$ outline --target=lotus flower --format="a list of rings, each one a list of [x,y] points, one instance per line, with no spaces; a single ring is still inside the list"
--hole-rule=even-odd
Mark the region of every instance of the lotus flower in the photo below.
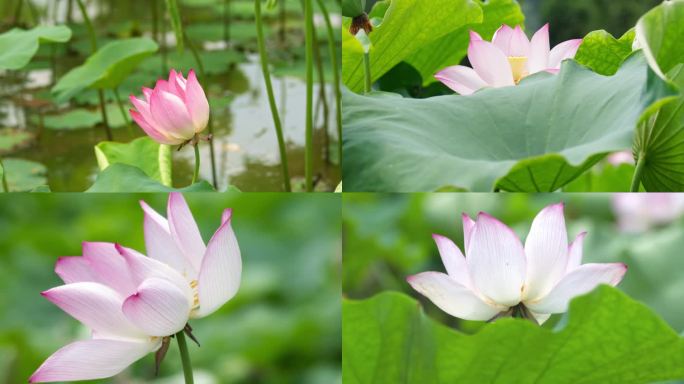
[[[189,319],[208,315],[234,296],[240,284],[241,268],[240,252],[231,225],[231,209],[224,210],[220,227],[205,248],[196,224],[182,195],[174,192],[169,198],[169,221],[156,214],[144,202],[146,243],[152,257],[146,257],[134,250],[110,243],[83,243],[83,257],[63,257],[58,260],[55,270],[66,284],[43,292],[45,297],[92,330],[92,339],[72,343],[60,349],[47,359],[29,379],[30,383],[98,379],[115,375],[140,358],[161,348],[163,338],[183,330]]]
[[[206,128],[209,118],[209,105],[205,93],[198,81],[194,70],[189,71],[187,81],[181,73],[171,69],[168,81],[159,79],[153,89],[142,87],[144,101],[131,94],[129,98],[136,109],[129,110],[131,116],[147,135],[156,141],[162,144],[176,145],[183,144],[191,140]]]
[[[473,68],[459,65],[445,68],[434,77],[456,92],[462,95],[469,95],[482,88],[489,87],[497,88],[516,85],[528,75],[543,71],[555,74],[559,72],[562,61],[574,57],[583,39],[577,39],[565,41],[550,49],[549,40],[549,28],[548,23],[535,33],[530,42],[519,25],[514,29],[504,24],[495,32],[492,42],[484,41],[478,33],[471,31],[468,52],[468,58]]]
[[[621,231],[631,233],[643,232],[653,227],[670,223],[680,218],[684,213],[684,194],[680,193],[620,193],[613,195],[613,210],[617,218],[618,224]]]
[[[444,311],[453,316],[469,320],[489,320],[496,317],[513,313],[526,313],[540,324],[547,320],[551,314],[565,312],[572,298],[590,291],[600,284],[618,285],[627,269],[624,263],[588,264],[581,265],[582,245],[585,233],[580,233],[569,246],[563,214],[563,203],[545,207],[534,220],[524,246],[511,229],[486,213],[480,213],[475,222],[464,213],[463,222],[466,253],[465,257],[454,243],[445,237],[433,235],[447,272],[424,272],[406,278],[410,285]]]
[[[233,297],[239,288],[242,268],[240,250],[235,236],[230,224],[232,213],[232,209],[226,209],[223,213],[220,226],[205,247],[197,225],[188,206],[181,193],[174,192],[169,195],[167,210],[168,220],[160,215],[143,201],[140,202],[144,212],[144,226],[145,242],[148,256],[170,266],[183,276],[194,291],[194,304],[190,313],[190,318],[200,318],[211,314]]]
[[[633,165],[635,164],[634,160],[634,156],[631,150],[624,150],[626,151],[615,152],[611,154],[606,157],[607,162],[615,166],[618,166],[622,164],[629,164]]]
[[[161,262],[145,257],[133,250],[109,243],[87,243],[83,244],[83,257],[62,257],[57,262],[55,270],[66,284],[46,291],[42,295],[92,330],[92,339],[73,342],[60,349],[47,359],[29,379],[30,383],[97,379],[115,375],[137,360],[160,347],[164,336],[172,335],[184,328],[194,301],[191,287],[180,274]]]

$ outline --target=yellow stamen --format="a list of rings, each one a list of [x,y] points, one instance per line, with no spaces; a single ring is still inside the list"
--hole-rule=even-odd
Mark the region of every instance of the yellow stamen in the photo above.
[[[193,308],[191,309],[195,309],[199,308],[199,296],[197,288],[198,284],[198,280],[193,280],[189,283],[193,291]]]
[[[526,57],[508,57],[508,59],[512,72],[515,83],[517,84],[525,77],[529,75],[527,68],[527,64],[528,58]]]

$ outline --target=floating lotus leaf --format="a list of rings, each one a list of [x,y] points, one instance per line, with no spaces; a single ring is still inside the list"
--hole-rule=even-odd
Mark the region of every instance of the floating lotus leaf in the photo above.
[[[11,30],[0,35],[0,69],[11,70],[15,70],[20,69],[27,65],[36,53],[41,42],[51,42],[56,43],[69,41],[72,34],[70,29],[65,26],[39,26],[29,30],[24,30],[17,28]]]
[[[158,47],[154,41],[148,38],[132,38],[113,41],[105,45],[86,60],[84,64],[73,69],[63,76],[53,88],[52,91],[59,101],[63,101],[88,88],[101,89],[112,89],[118,86],[136,67],[142,60],[157,51]]]

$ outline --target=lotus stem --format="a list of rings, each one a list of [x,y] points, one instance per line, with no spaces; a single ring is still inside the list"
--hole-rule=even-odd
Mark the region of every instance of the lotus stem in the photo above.
[[[286,8],[285,1],[279,1],[279,30],[278,34],[279,36],[279,40],[281,47],[285,47],[286,35]]]
[[[211,169],[212,173],[212,183],[215,189],[218,189],[214,144],[213,139],[213,120],[210,114],[208,124],[210,156]],[[206,76],[203,63],[199,54],[197,47],[187,34],[184,27],[184,37],[189,48],[197,64],[201,82],[206,86]]]
[[[268,63],[268,55],[266,51],[261,10],[261,0],[255,0],[255,12],[258,46],[262,70],[270,107],[275,128],[280,152],[283,179],[284,183],[285,191],[290,192],[291,187],[285,142],[282,130],[282,125],[278,111],[273,91]]]
[[[96,52],[98,48],[97,39],[92,23],[87,13],[83,0],[77,0],[77,4],[80,10],[86,26],[90,41],[92,54]],[[104,92],[102,89],[98,89],[98,93],[100,106],[105,132],[108,140],[111,141],[113,140],[113,136],[108,122],[105,104]]]
[[[77,4],[79,8],[84,19],[90,40],[91,48],[93,54],[97,50],[97,40],[95,32],[93,26],[89,17],[86,10],[83,0],[77,0]]]
[[[313,7],[312,0],[304,0],[306,33],[305,39],[306,53],[306,112],[305,163],[305,177],[306,191],[309,192],[313,191],[313,80],[313,53],[314,55],[313,43],[316,38],[313,23]]]
[[[3,171],[2,176],[2,182],[3,192],[9,192],[8,181],[7,183],[6,174],[7,170],[4,166],[4,165],[1,158],[0,161],[0,169],[1,167]]]
[[[631,185],[630,192],[638,192],[641,182],[641,176],[643,172],[645,164],[645,155],[642,151],[638,155],[636,166]]]
[[[370,93],[371,91],[372,84],[371,77],[371,70],[370,63],[369,52],[365,52],[363,57],[364,67],[364,76],[365,80],[364,91],[366,93]]]
[[[199,142],[197,137],[196,136],[193,140],[193,144],[195,157],[195,164],[193,176],[191,184],[195,184],[197,182],[199,173],[200,165],[200,157],[199,146]]]
[[[111,141],[113,140],[113,136],[109,124],[106,109],[105,107],[104,90],[100,89],[98,89],[98,93],[101,112],[106,135],[108,140]]]
[[[170,19],[174,32],[176,39],[176,44],[177,52],[182,54],[184,49],[183,39],[184,33],[180,14],[176,0],[166,0],[166,7],[169,13]]]
[[[23,6],[24,0],[19,0],[19,1],[15,10],[15,12],[13,22],[14,25],[19,25],[21,15]]]
[[[161,67],[162,71],[161,76],[163,77],[168,74],[168,63],[167,42],[166,35],[167,31],[166,24],[165,11],[163,11],[161,16],[160,41],[160,52],[162,56]]]
[[[157,0],[151,0],[150,3],[151,7],[152,25],[152,31],[153,39],[158,42],[159,42],[158,30],[158,9]]]
[[[123,104],[118,91],[118,87],[115,87],[113,91],[115,96],[116,101],[118,105],[120,112],[127,126],[128,131],[131,136],[133,136],[134,135],[131,123],[125,111],[125,108]]]
[[[326,162],[330,163],[330,136],[328,131],[329,125],[329,105],[327,100],[325,76],[322,56],[320,50],[320,45],[316,42],[314,45],[314,56],[317,73],[318,71],[319,90],[317,99],[318,103],[315,109],[316,112],[313,119],[314,122],[318,121],[318,105],[322,106],[323,114],[324,151]]]
[[[231,11],[231,7],[230,0],[224,0],[223,11],[223,38],[226,44],[227,45],[230,40],[230,27]]]
[[[317,0],[319,7],[320,8],[324,18],[327,32],[328,43],[333,71],[333,83],[335,98],[336,117],[338,140],[338,152],[339,164],[341,164],[342,156],[342,123],[341,114],[342,110],[341,103],[341,90],[339,68],[334,32],[334,29],[331,22],[330,17],[323,0]]]
[[[175,335],[178,342],[179,349],[180,351],[183,370],[185,380],[185,384],[193,384],[194,382],[192,369],[191,362],[186,341],[183,329]]]

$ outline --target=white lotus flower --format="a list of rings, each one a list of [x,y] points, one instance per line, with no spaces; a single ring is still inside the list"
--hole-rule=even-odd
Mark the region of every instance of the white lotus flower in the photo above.
[[[533,317],[540,324],[547,320],[551,314],[565,312],[571,299],[590,291],[600,284],[617,285],[622,279],[628,267],[622,263],[590,264],[581,265],[583,239],[586,233],[580,233],[569,246],[563,213],[563,203],[547,206],[534,219],[524,246],[514,232],[507,226],[491,216],[481,212],[475,222],[464,213],[463,221],[466,255],[447,237],[433,235],[448,274],[437,272],[424,272],[406,278],[410,285],[444,311],[453,316],[469,320],[489,320],[498,316],[520,313],[527,317]]]
[[[684,213],[684,194],[680,193],[620,193],[613,195],[613,210],[617,218],[619,229],[624,232],[636,233],[645,231],[653,227],[670,223],[680,218]]]

